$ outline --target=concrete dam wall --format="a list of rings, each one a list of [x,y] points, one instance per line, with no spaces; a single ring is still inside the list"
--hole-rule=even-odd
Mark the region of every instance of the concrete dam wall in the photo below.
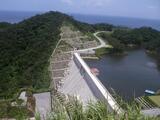
[[[118,104],[109,92],[103,85],[97,77],[91,73],[90,68],[88,66],[81,57],[78,53],[74,53],[73,57],[73,61],[74,61],[77,67],[78,67],[81,74],[85,79],[89,87],[97,99],[102,101],[108,104],[107,105],[107,106],[110,111],[115,111],[120,114],[120,113],[124,112],[123,111],[119,106]]]

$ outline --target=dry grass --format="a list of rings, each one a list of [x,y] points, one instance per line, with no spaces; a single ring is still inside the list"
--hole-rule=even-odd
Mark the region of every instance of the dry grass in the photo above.
[[[157,107],[160,107],[160,95],[156,95],[158,96],[149,96],[149,99],[155,103],[155,104],[159,106]]]

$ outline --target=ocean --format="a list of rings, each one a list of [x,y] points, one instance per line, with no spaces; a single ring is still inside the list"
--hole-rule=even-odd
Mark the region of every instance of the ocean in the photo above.
[[[123,26],[127,27],[136,28],[140,27],[145,26],[151,27],[160,31],[160,20],[154,20],[134,18],[122,17],[106,16],[90,15],[74,14],[68,14],[70,15],[77,20],[82,22],[86,22],[91,24],[100,23],[107,23],[119,26]],[[44,12],[23,12],[7,11],[0,11],[0,22],[4,22],[16,23],[28,18],[37,14],[40,14]]]
[[[93,24],[98,23],[107,23],[119,26],[123,26],[133,28],[137,28],[145,26],[151,27],[160,31],[160,20],[145,19],[133,18],[126,17],[110,16],[105,16],[91,15],[87,15],[75,14],[71,14],[75,19],[80,21],[89,23]]]
[[[19,22],[23,20],[31,17],[35,15],[41,13],[39,12],[25,12],[11,11],[0,11],[0,22],[4,22],[15,23]]]

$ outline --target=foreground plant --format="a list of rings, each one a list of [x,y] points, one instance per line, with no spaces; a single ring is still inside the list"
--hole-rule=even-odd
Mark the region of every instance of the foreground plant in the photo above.
[[[133,103],[133,105],[126,105],[126,109],[124,113],[124,114],[119,115],[114,112],[109,112],[109,111],[106,104],[102,102],[98,101],[99,102],[90,102],[86,105],[84,107],[80,101],[73,97],[70,97],[66,100],[62,99],[62,97],[60,97],[59,101],[58,99],[56,100],[53,112],[49,115],[47,120],[159,120],[160,118],[152,118],[143,116],[140,112],[140,107]]]

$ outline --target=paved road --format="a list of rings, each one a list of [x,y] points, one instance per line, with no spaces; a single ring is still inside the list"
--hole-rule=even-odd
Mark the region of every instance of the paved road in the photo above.
[[[49,114],[51,110],[51,101],[50,92],[46,92],[44,93],[34,94],[34,96],[36,99],[36,112],[40,114],[41,120],[45,120],[47,116],[48,112]]]
[[[101,48],[106,47],[110,48],[112,46],[108,44],[105,43],[107,42],[104,42],[101,38],[96,35],[103,32],[108,32],[106,31],[100,31],[93,34],[98,40],[99,40],[100,44],[99,46],[85,49],[79,50],[78,50],[75,52],[82,53],[94,53],[94,50],[97,49]]]

